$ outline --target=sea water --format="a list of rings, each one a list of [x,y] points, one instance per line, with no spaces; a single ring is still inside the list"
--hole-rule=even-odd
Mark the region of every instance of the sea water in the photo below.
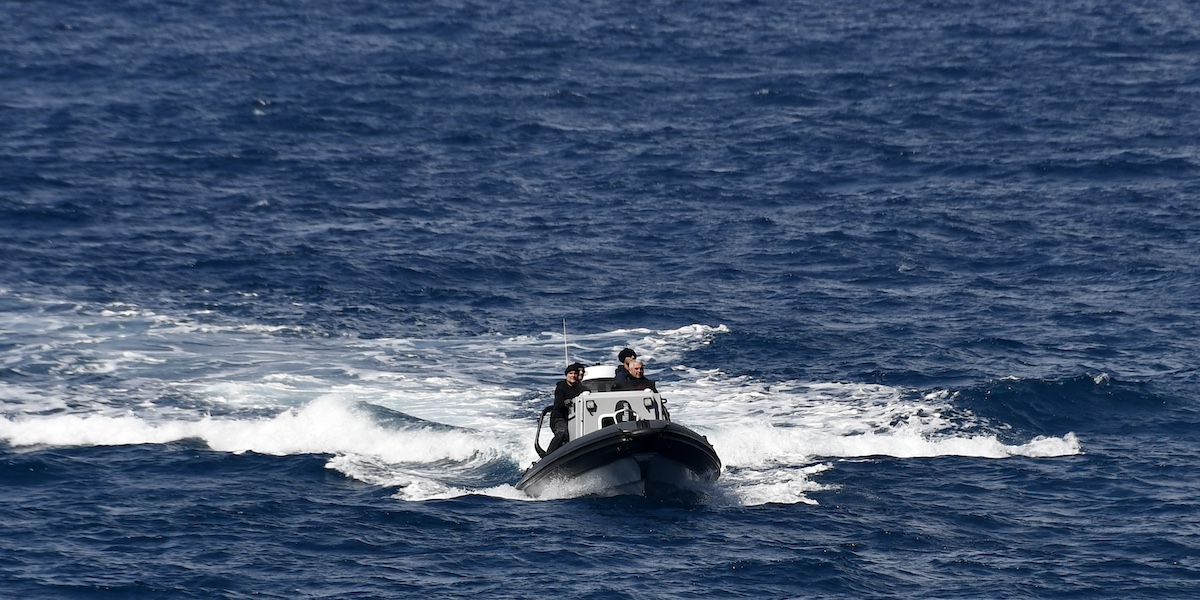
[[[1190,3],[1036,2],[596,2],[567,5],[523,0],[495,3],[10,2],[0,5],[0,598],[790,597],[1181,598],[1200,594],[1198,354],[1200,15]],[[725,467],[701,503],[587,496],[567,485],[534,499],[512,487],[532,462],[535,425],[567,360],[609,365],[624,346],[636,349],[678,421],[709,437]]]

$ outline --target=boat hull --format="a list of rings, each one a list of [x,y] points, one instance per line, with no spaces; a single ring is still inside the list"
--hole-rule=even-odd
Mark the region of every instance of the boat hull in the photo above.
[[[518,489],[538,498],[554,490],[564,496],[587,495],[638,495],[657,498],[685,498],[703,494],[704,484],[713,481],[719,476],[721,464],[716,452],[704,437],[681,425],[664,420],[642,420],[614,424],[570,442],[534,464],[516,485]]]

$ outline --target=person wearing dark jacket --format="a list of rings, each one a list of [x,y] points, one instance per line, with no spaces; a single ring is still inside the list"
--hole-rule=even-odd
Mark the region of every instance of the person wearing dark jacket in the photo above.
[[[629,363],[637,358],[636,352],[630,348],[624,348],[618,355],[618,360],[620,364],[616,367],[614,383],[620,384],[630,377],[628,369]]]
[[[640,390],[649,389],[657,393],[656,385],[654,381],[644,377],[644,366],[641,361],[633,360],[629,363],[627,377],[623,380],[618,380],[614,385],[613,389],[622,391],[631,390]]]
[[[551,413],[550,425],[554,436],[547,450],[548,455],[569,441],[568,426],[568,421],[570,401],[584,392],[585,388],[582,383],[585,367],[582,363],[575,362],[565,368],[564,375],[565,379],[558,382],[554,394],[554,401]]]

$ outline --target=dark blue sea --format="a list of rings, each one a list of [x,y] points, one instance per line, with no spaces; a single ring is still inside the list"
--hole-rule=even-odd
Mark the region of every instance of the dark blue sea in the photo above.
[[[690,598],[1196,598],[1200,588],[1200,8],[1189,0],[866,0],[341,1],[9,0],[0,1],[0,599]],[[696,502],[556,493],[533,499],[513,486],[536,457],[532,438],[566,359],[611,365],[625,346],[637,350],[680,422],[709,437],[725,465],[718,481]]]

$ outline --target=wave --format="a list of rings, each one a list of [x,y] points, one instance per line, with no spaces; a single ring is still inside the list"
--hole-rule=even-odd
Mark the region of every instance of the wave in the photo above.
[[[324,398],[312,402],[299,409],[287,409],[271,418],[243,419],[204,417],[194,421],[174,420],[152,420],[137,415],[113,416],[94,414],[72,414],[20,417],[0,416],[0,438],[15,447],[48,446],[103,446],[168,443],[196,439],[217,451],[235,453],[251,452],[279,456],[303,454],[350,454],[371,455],[392,463],[426,463],[446,460],[463,462],[482,456],[493,456],[505,441],[487,433],[431,424],[378,407],[356,407],[334,398]],[[378,417],[386,413],[393,426],[385,426]]]
[[[992,381],[956,392],[956,404],[1002,426],[1013,435],[1038,434],[1068,430],[1082,430],[1102,432],[1128,431],[1132,428],[1174,426],[1192,427],[1198,422],[1195,412],[1157,394],[1149,384],[1116,380],[1106,373],[1078,375],[1059,379],[1023,379],[1011,378]]]

